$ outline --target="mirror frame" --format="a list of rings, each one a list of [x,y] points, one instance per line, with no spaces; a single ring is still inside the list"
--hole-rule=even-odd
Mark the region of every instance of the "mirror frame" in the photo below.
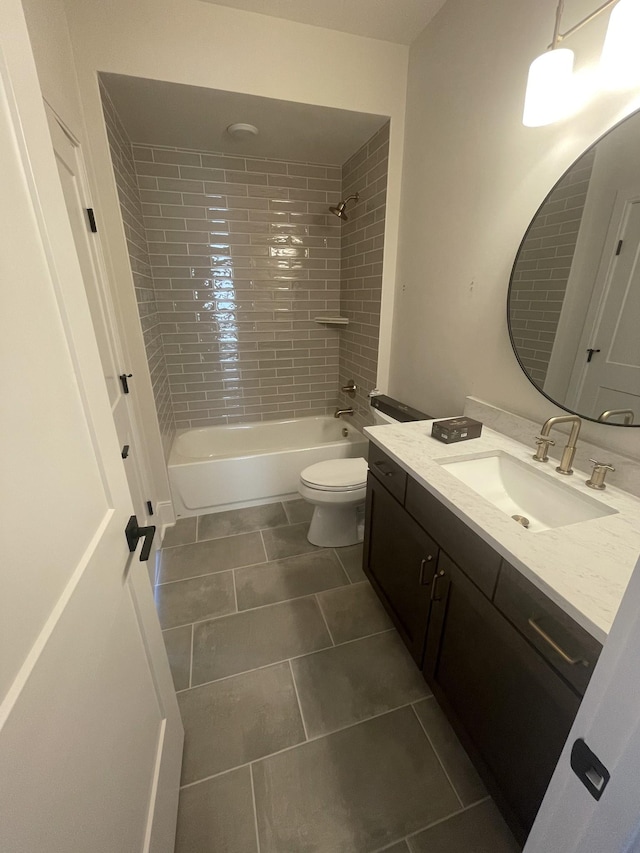
[[[537,208],[519,244],[511,270],[508,284],[506,306],[506,315],[509,338],[514,355],[522,372],[533,387],[552,404],[571,414],[576,415],[582,419],[604,426],[624,428],[640,428],[640,423],[630,424],[613,423],[608,421],[599,421],[595,418],[584,415],[555,400],[551,397],[535,383],[525,368],[516,347],[510,319],[511,298],[513,278],[520,254],[531,230],[538,216],[559,184],[574,167],[576,163],[594,148],[606,137],[634,116],[640,117],[640,109],[636,109],[616,123],[603,133],[590,145],[580,153],[558,179]]]

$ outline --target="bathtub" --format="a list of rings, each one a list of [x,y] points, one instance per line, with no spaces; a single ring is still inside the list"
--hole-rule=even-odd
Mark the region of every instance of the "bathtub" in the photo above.
[[[367,456],[368,440],[345,421],[329,416],[322,416],[277,421],[197,428],[178,431],[173,443],[168,464],[169,478],[176,514],[180,517],[189,516],[298,497],[299,472],[312,463],[340,457]]]

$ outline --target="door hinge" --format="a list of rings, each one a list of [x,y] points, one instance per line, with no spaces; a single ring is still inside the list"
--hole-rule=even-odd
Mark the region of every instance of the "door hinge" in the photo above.
[[[154,515],[154,511],[152,502],[153,501],[149,500],[145,502],[147,503],[146,504],[149,516],[153,516]]]
[[[97,233],[97,227],[93,208],[87,208],[86,210],[89,222],[91,233]]]
[[[128,378],[132,377],[131,373],[128,374],[124,373],[119,376],[122,386],[124,395],[130,393],[128,382]]]
[[[619,240],[616,251],[616,256],[619,256],[621,252],[623,244],[623,240]]]

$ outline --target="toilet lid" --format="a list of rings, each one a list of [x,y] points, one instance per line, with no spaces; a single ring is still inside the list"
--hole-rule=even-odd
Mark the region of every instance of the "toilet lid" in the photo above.
[[[317,463],[305,468],[300,475],[303,483],[313,488],[328,490],[343,491],[360,488],[366,485],[367,471],[367,461],[363,458],[341,458]]]

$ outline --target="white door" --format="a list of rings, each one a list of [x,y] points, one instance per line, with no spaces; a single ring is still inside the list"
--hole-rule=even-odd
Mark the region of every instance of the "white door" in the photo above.
[[[129,553],[123,532],[132,508],[80,269],[57,172],[20,0],[0,0],[0,160],[3,169],[0,208],[0,389],[2,432],[0,459],[1,590],[0,603],[0,849],[16,853],[170,853],[173,847],[183,733],[144,562]]]
[[[124,375],[128,386],[133,387],[133,380],[127,378],[126,366],[116,328],[114,312],[106,282],[96,234],[91,233],[87,210],[92,207],[89,198],[87,181],[80,146],[47,105],[47,117],[64,197],[88,300],[110,404],[135,512],[142,525],[147,515],[146,501],[149,491],[140,457],[140,443],[134,429],[129,404],[129,396],[124,394],[124,386],[120,376]]]
[[[638,712],[638,698],[640,690],[640,560],[634,572],[572,728],[524,850],[524,853],[640,853],[640,716]],[[570,754],[576,739],[583,739],[611,775],[599,800],[595,800],[570,767]]]
[[[640,201],[635,200],[625,205],[620,236],[622,242],[619,253],[608,267],[602,295],[596,318],[587,337],[583,337],[578,354],[581,375],[575,410],[589,412],[595,419],[607,410],[626,409],[633,411],[635,423],[640,423],[640,205]],[[593,349],[591,361],[587,362],[587,348]],[[611,422],[623,422],[619,418],[612,418]]]

